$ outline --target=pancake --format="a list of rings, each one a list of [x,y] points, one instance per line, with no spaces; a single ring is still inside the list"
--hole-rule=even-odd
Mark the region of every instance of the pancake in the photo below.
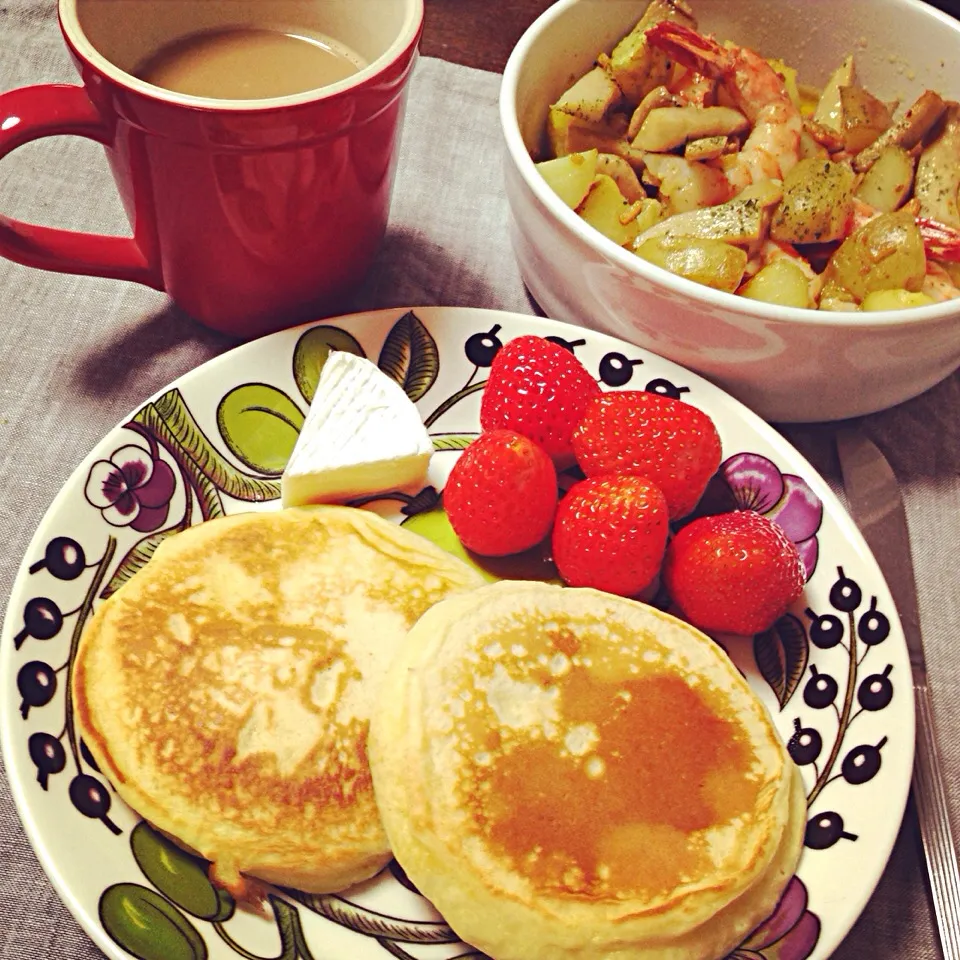
[[[435,605],[414,626],[386,678],[371,725],[370,762],[378,804],[395,858],[461,938],[498,960],[600,960],[711,960],[723,956],[773,910],[800,857],[806,803],[801,778],[763,705],[721,649],[697,629],[641,603],[592,590],[514,581],[494,584]]]
[[[484,582],[477,572],[423,538],[369,512],[345,507],[323,506],[241,514],[200,524],[164,541],[144,568],[99,607],[82,635],[74,667],[73,690],[77,724],[93,756],[122,799],[157,828],[214,863],[213,878],[242,897],[251,891],[244,876],[312,892],[332,892],[373,875],[390,859],[389,846],[376,809],[366,753],[370,714],[383,674],[410,627],[435,601]]]

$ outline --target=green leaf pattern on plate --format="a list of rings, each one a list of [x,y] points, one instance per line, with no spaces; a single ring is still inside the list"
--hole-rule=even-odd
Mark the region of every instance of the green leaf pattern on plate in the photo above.
[[[120,563],[100,595],[103,599],[109,597],[144,567],[159,545],[170,536],[179,532],[185,527],[180,524],[152,533],[144,537],[133,546]]]
[[[139,960],[206,960],[208,953],[205,943],[195,928],[173,904],[154,890],[135,883],[120,883],[107,888],[101,896],[99,910],[102,925],[114,941]]]
[[[439,370],[439,352],[435,339],[411,310],[402,316],[395,324],[387,336],[381,349],[378,364],[381,370],[402,386],[410,399],[415,402],[424,396],[436,380]]]
[[[754,655],[759,671],[777,698],[782,710],[792,697],[806,671],[809,653],[808,640],[803,624],[792,614],[787,614],[775,623],[772,628],[754,637]]]
[[[189,854],[153,828],[145,821],[140,821],[131,833],[130,842],[134,857],[143,874],[156,889],[182,910],[199,919],[222,923],[233,914],[235,907],[232,897],[221,888],[214,885],[208,878],[207,862]]]
[[[296,404],[282,391],[272,386],[259,383],[247,383],[234,388],[222,398],[217,411],[217,420],[220,433],[226,445],[237,459],[256,472],[270,476],[280,477],[296,443],[304,422],[304,415]]]
[[[338,350],[349,352],[361,357],[367,356],[363,349],[354,337],[342,329],[330,326],[320,326],[312,328],[302,335],[296,345],[293,355],[293,374],[299,390],[308,405],[312,402],[322,369],[331,351]]]
[[[480,434],[474,433],[463,434],[449,433],[439,433],[431,435],[434,450],[438,452],[441,451],[461,451],[467,448],[472,441]]]
[[[210,480],[218,490],[233,498],[248,502],[261,502],[279,498],[279,481],[249,475],[234,468],[214,446],[200,429],[178,389],[172,389],[144,408],[133,419],[148,429],[171,453],[179,464],[193,473],[197,471]]]

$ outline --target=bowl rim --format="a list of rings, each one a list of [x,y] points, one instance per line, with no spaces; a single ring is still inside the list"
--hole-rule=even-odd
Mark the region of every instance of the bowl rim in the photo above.
[[[854,327],[865,332],[893,327],[934,325],[960,317],[960,299],[897,310],[838,312],[770,304],[706,286],[650,264],[584,223],[577,214],[560,199],[538,173],[521,134],[517,105],[518,90],[531,54],[546,28],[566,13],[567,9],[592,0],[557,0],[526,29],[510,53],[502,77],[498,104],[501,129],[508,155],[527,187],[552,216],[595,252],[627,272],[636,274],[645,281],[661,285],[674,295],[702,301],[706,307],[718,310],[735,310],[769,324],[786,325],[798,323],[810,327]],[[960,45],[960,22],[921,0],[899,0],[903,4],[931,16],[956,34]]]

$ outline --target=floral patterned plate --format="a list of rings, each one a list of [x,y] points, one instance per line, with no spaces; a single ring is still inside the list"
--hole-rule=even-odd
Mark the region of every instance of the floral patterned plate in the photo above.
[[[477,433],[480,395],[491,360],[503,342],[526,332],[551,337],[573,351],[608,389],[643,388],[682,398],[710,412],[722,437],[724,460],[698,510],[751,508],[776,518],[800,548],[809,577],[803,597],[771,630],[751,638],[717,637],[769,707],[806,781],[808,809],[804,854],[776,911],[731,955],[739,960],[827,958],[859,915],[886,864],[904,811],[913,757],[914,713],[905,643],[888,589],[862,538],[824,482],[776,432],[720,390],[680,367],[607,336],[527,316],[458,307],[381,311],[295,328],[239,348],[198,368],[143,405],[101,442],[68,481],[39,527],[12,592],[0,647],[2,743],[8,777],[27,832],[56,889],[92,938],[109,957],[176,960],[280,958],[284,960],[438,960],[481,955],[460,942],[394,863],[373,880],[337,896],[276,890],[263,917],[241,910],[208,883],[203,862],[186,855],[151,829],[117,798],[74,729],[69,680],[78,636],[93,607],[137,571],[164,537],[225,512],[278,508],[279,481],[330,349],[350,350],[372,358],[415,400],[436,443],[428,486],[416,496],[386,495],[366,504],[449,546],[451,537],[437,497],[456,455]],[[526,577],[552,575],[544,558],[498,573]]]

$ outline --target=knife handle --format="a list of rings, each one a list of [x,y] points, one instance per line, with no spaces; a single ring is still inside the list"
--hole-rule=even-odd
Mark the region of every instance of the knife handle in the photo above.
[[[935,731],[931,700],[927,685],[922,683],[915,685],[915,698],[917,713],[917,737],[914,770],[914,796],[928,871],[934,908],[944,960],[960,960],[960,872],[955,850]]]

